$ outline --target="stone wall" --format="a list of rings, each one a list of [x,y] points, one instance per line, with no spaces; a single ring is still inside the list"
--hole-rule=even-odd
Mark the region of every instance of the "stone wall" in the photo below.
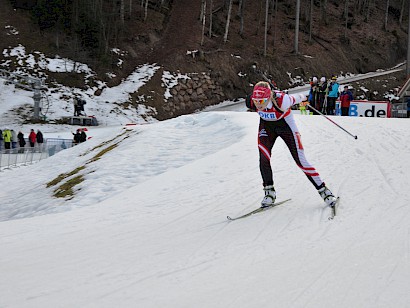
[[[163,105],[164,112],[168,113],[172,117],[193,112],[208,106],[216,104],[224,100],[225,96],[220,82],[216,79],[211,78],[210,74],[204,73],[195,74],[188,74],[189,78],[185,79],[179,79],[178,84],[171,89],[170,92],[172,96]]]

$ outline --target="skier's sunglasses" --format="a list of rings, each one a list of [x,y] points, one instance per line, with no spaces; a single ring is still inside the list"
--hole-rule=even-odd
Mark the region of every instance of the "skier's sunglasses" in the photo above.
[[[266,107],[270,98],[252,98],[253,101],[256,106],[262,106]]]

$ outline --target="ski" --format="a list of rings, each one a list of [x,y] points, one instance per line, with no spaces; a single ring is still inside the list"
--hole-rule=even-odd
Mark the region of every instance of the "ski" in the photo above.
[[[237,217],[233,217],[227,216],[227,220],[232,221],[244,218],[260,212],[262,212],[277,206],[285,203],[286,202],[291,200],[292,199],[288,199],[281,201],[273,204],[273,205],[265,207],[260,207],[247,213]]]
[[[329,217],[328,218],[329,220],[333,220],[335,217],[338,211],[338,208],[340,197],[337,197],[337,198],[333,207],[329,207],[331,208],[331,212]]]

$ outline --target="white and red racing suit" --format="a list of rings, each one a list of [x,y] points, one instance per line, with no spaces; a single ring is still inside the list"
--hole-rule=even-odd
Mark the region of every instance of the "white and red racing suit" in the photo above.
[[[300,134],[296,125],[291,109],[292,106],[301,103],[306,96],[298,95],[293,96],[280,91],[272,91],[276,102],[270,102],[264,110],[257,110],[252,101],[251,95],[246,101],[247,107],[253,111],[259,112],[260,120],[258,138],[258,143],[260,162],[260,170],[264,186],[273,185],[273,176],[270,162],[271,158],[271,151],[277,137],[281,137],[289,149],[292,156],[298,166],[305,174],[316,189],[322,188],[325,184],[314,167],[308,162],[305,156]]]

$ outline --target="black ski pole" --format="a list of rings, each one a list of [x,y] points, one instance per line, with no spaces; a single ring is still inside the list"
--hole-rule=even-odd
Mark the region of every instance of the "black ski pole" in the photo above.
[[[324,117],[338,127],[344,131],[355,139],[358,139],[357,135],[354,135],[352,134],[341,126],[325,115],[321,112],[317,110],[317,109],[313,107],[309,104],[307,104],[308,107],[315,111],[319,114]]]

